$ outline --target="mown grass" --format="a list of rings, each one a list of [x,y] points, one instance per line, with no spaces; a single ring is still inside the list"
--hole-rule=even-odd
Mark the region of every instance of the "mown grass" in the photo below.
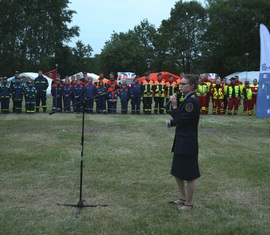
[[[200,160],[201,177],[197,182],[193,210],[183,212],[168,204],[169,201],[177,198],[177,187],[170,173],[172,156],[170,152],[175,129],[166,129],[164,123],[170,117],[166,115],[86,115],[85,122],[83,189],[84,204],[108,204],[107,207],[83,208],[78,218],[74,218],[78,208],[56,205],[60,203],[77,204],[79,199],[79,185],[81,150],[81,127],[82,115],[59,113],[51,115],[41,113],[32,115],[23,114],[0,115],[1,120],[0,124],[1,186],[0,201],[1,205],[0,222],[1,234],[149,234],[270,234],[270,210],[269,169],[270,120],[244,116],[202,116],[199,124]]]

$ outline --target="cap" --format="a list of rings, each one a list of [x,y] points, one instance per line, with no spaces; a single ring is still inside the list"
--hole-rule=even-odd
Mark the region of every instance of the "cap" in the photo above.
[[[19,71],[15,71],[15,74],[19,74]]]
[[[230,79],[231,81],[236,79],[234,78],[236,77],[231,77]]]
[[[33,84],[33,82],[34,81],[30,80],[29,79],[28,84]]]

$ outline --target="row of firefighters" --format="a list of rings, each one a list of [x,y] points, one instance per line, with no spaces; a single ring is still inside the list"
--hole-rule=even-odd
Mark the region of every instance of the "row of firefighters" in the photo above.
[[[163,105],[169,101],[171,95],[177,94],[179,105],[184,99],[184,95],[180,92],[179,85],[181,78],[175,82],[171,75],[166,83],[162,77],[162,73],[158,73],[156,81],[150,80],[150,75],[146,73],[145,80],[141,81],[138,75],[129,86],[124,80],[121,85],[115,80],[114,73],[110,73],[110,80],[105,79],[102,73],[95,83],[91,77],[85,77],[82,81],[79,77],[70,81],[68,78],[62,83],[59,77],[52,86],[51,92],[53,99],[53,104],[52,111],[63,112],[71,112],[73,106],[73,112],[78,113],[84,110],[88,113],[94,113],[94,102],[96,102],[96,113],[116,113],[117,107],[118,97],[120,98],[122,115],[128,113],[128,104],[131,99],[131,114],[140,114],[141,101],[143,104],[143,114],[152,114],[152,104],[154,100],[154,114],[161,114],[168,113],[172,110],[170,105]],[[201,114],[208,114],[210,100],[212,100],[212,114],[237,114],[241,98],[243,99],[244,113],[249,115],[253,114],[258,88],[257,79],[250,85],[248,81],[244,83],[240,82],[237,76],[231,78],[229,84],[226,79],[217,78],[214,83],[210,82],[207,77],[198,77],[198,83],[197,96],[199,100],[201,108]],[[42,71],[39,71],[38,76],[33,82],[30,78],[25,84],[20,78],[15,76],[13,80],[9,83],[5,77],[0,83],[0,89],[1,109],[3,113],[9,113],[9,103],[11,98],[13,102],[13,112],[22,113],[22,102],[25,97],[25,108],[27,113],[32,113],[39,112],[41,102],[43,112],[46,112],[46,90],[48,86],[48,80],[42,75]]]

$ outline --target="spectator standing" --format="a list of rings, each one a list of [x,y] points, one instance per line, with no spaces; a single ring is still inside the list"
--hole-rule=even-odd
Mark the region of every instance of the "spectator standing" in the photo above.
[[[243,114],[246,115],[246,114],[251,115],[253,114],[253,110],[252,97],[252,88],[250,86],[249,81],[245,81],[245,85],[243,89],[243,106],[244,106],[243,110]]]
[[[140,107],[142,95],[143,93],[142,86],[139,82],[140,77],[137,75],[134,80],[134,81],[131,85],[130,91],[131,99],[132,110],[131,113],[134,114],[140,114]]]
[[[119,90],[119,95],[121,102],[121,113],[123,114],[127,114],[128,110],[128,103],[130,99],[130,89],[128,85],[127,84],[126,80],[123,80]]]
[[[215,83],[212,84],[212,114],[215,115],[218,113],[218,114],[223,115],[224,113],[224,102],[223,104],[224,96],[224,88],[221,82],[220,78],[217,78],[215,82]]]
[[[0,96],[1,106],[1,110],[4,114],[8,114],[9,112],[10,99],[12,95],[12,89],[11,84],[7,81],[7,77],[3,77],[3,79],[1,83],[0,84]]]
[[[97,91],[96,87],[93,83],[93,78],[91,77],[86,77],[85,80],[86,82],[84,88],[84,98],[86,103],[86,107],[85,108],[87,113],[89,114],[93,114],[93,108],[95,96],[97,95]]]
[[[97,108],[97,113],[101,114],[105,114],[106,112],[106,99],[107,93],[106,84],[103,83],[103,80],[98,80],[97,87],[97,96],[96,100]]]
[[[15,112],[18,114],[22,113],[22,105],[24,93],[25,87],[24,83],[23,83],[19,77],[16,77],[16,81],[13,85],[12,90],[13,97],[15,109]]]
[[[64,112],[69,113],[71,112],[71,108],[72,94],[72,86],[71,86],[69,78],[68,77],[65,79],[65,83],[63,85],[63,98],[64,108]]]
[[[255,79],[253,80],[253,84],[250,86],[252,91],[252,115],[254,112],[254,110],[256,103],[258,91],[258,81],[259,80]]]
[[[228,85],[227,89],[228,99],[228,115],[232,115],[232,112],[235,115],[239,114],[238,113],[239,102],[241,95],[240,85],[235,83],[235,77],[233,77],[229,80],[232,82]]]
[[[40,106],[40,100],[42,104],[43,111],[45,114],[47,107],[46,102],[47,96],[46,91],[49,85],[47,79],[43,76],[43,72],[41,71],[42,70],[38,71],[38,77],[34,79],[34,84],[36,91],[36,112],[39,112]]]
[[[162,73],[158,73],[157,76],[157,81],[154,82],[153,89],[155,105],[154,108],[154,113],[157,114],[164,114],[164,100],[165,95],[164,91],[165,87],[165,83],[163,79],[162,78]]]
[[[148,73],[146,73],[145,76],[146,77],[144,81],[142,81],[143,93],[143,110],[144,114],[151,114],[152,109],[152,105],[153,91],[152,92],[153,83],[150,79],[150,74]]]
[[[25,103],[26,113],[33,114],[35,113],[35,107],[36,97],[35,99],[36,90],[34,86],[33,85],[33,81],[29,79],[27,83],[27,87],[25,89]]]
[[[62,101],[63,91],[63,87],[61,83],[60,77],[57,77],[55,82],[52,86],[51,92],[53,99],[53,104],[52,111],[62,112]]]
[[[166,103],[169,102],[171,96],[175,94],[177,94],[178,88],[177,83],[174,81],[173,76],[170,75],[168,79],[168,82],[166,82],[164,90],[166,98]],[[168,113],[172,111],[172,107],[171,104],[167,107],[166,108],[166,112]]]
[[[77,78],[76,83],[73,87],[72,90],[73,88],[74,104],[74,113],[78,113],[82,112],[82,108],[83,92],[83,85],[81,85],[81,83],[80,78]]]

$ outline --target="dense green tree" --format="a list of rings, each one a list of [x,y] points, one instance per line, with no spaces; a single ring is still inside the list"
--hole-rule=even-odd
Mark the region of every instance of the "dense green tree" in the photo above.
[[[14,70],[35,70],[37,65],[44,70],[51,69],[61,56],[63,44],[69,42],[73,36],[78,36],[79,28],[76,26],[68,28],[67,23],[71,23],[72,15],[76,12],[68,9],[69,0],[50,0],[46,1],[36,0],[14,0],[10,1],[6,0],[2,0],[0,3],[0,27],[1,31],[0,36],[0,65],[3,74],[13,73]]]
[[[154,50],[153,42],[156,32],[155,27],[146,20],[143,20],[139,26],[135,26],[134,30],[130,30],[126,33],[113,33],[110,40],[106,42],[99,59],[101,70],[108,74],[111,71],[117,72],[120,71],[132,71],[137,73],[135,74],[143,75],[147,71],[151,69],[151,63],[155,54],[153,54]]]
[[[180,72],[182,71],[186,73],[199,70],[198,61],[201,55],[201,38],[204,32],[205,28],[206,16],[206,12],[204,8],[201,4],[196,1],[192,1],[188,2],[178,1],[172,9],[168,20],[163,20],[160,28],[159,29],[159,39],[157,43],[158,47],[157,53],[157,57],[161,59],[161,61],[165,61],[165,65],[169,67],[172,70]],[[173,67],[178,68],[173,70]],[[164,69],[164,65],[162,68]]]
[[[259,24],[263,23],[270,27],[270,7],[269,0],[208,0],[207,10],[208,14],[208,23],[207,30],[204,36],[203,66],[208,68],[211,71],[217,72],[223,76],[236,71],[242,71],[246,69],[246,60],[249,59],[248,70],[259,70],[260,51]],[[246,57],[246,53],[249,53],[249,58]]]

